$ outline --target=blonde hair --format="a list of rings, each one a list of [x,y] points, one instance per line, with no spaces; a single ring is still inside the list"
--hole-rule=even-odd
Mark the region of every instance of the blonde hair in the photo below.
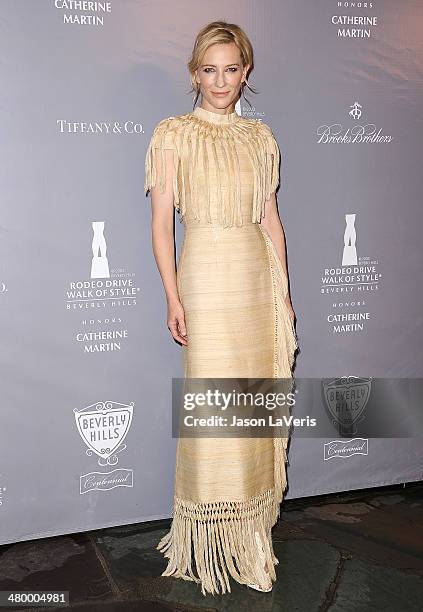
[[[254,66],[253,59],[253,47],[248,37],[240,27],[234,24],[223,21],[215,21],[208,24],[201,29],[196,37],[191,57],[187,65],[190,74],[191,88],[188,93],[196,93],[193,106],[194,107],[198,99],[200,92],[200,87],[195,78],[195,71],[198,69],[207,50],[212,45],[218,43],[235,43],[240,52],[242,66],[251,65],[244,81],[241,85],[241,96],[246,85],[253,93],[258,93],[247,81],[247,77],[251,72]],[[251,106],[250,102],[245,98],[248,103]]]

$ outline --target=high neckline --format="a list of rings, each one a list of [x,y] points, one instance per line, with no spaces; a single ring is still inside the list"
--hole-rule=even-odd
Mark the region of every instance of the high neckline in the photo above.
[[[207,110],[200,106],[196,106],[192,112],[193,115],[199,118],[212,123],[223,125],[228,124],[232,124],[237,121],[240,117],[236,111],[228,114],[220,114],[213,111]]]

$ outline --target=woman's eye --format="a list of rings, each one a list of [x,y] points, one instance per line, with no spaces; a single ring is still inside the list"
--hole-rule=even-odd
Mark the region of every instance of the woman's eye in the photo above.
[[[234,72],[238,70],[239,69],[235,66],[236,67],[229,67],[227,70]],[[214,70],[213,68],[209,67],[208,67],[203,70],[207,73]]]

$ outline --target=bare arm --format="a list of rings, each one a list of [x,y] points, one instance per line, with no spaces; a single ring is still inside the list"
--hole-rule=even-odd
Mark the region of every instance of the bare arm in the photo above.
[[[274,245],[284,270],[288,279],[288,292],[285,301],[286,304],[293,320],[295,320],[295,313],[292,306],[289,288],[289,280],[286,257],[286,246],[284,229],[279,216],[275,193],[273,192],[269,200],[266,201],[265,206],[265,214],[261,221],[261,225],[265,228],[271,239]]]
[[[161,277],[166,295],[168,311],[167,316],[167,323],[174,339],[187,346],[186,330],[184,313],[177,289],[177,280],[174,243],[174,199],[172,187],[173,175],[173,157],[174,151],[166,148],[165,152],[166,174],[165,192],[160,192],[159,179],[151,189],[152,223],[152,246],[154,255]],[[160,155],[157,155],[157,177],[161,174]]]

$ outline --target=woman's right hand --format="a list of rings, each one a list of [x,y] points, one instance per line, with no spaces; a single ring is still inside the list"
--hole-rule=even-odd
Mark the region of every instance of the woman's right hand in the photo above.
[[[167,324],[170,331],[173,337],[177,342],[181,343],[186,346],[188,343],[186,327],[185,320],[185,315],[183,307],[179,300],[175,300],[168,303],[168,319]]]

